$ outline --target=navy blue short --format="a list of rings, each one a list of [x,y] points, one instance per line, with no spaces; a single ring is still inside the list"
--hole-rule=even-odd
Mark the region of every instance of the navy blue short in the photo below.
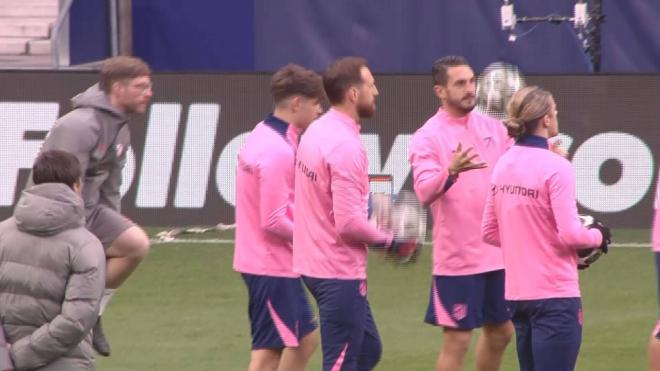
[[[660,252],[655,252],[654,255],[655,255],[655,259],[657,278],[657,285],[659,302],[660,304]],[[660,339],[660,318],[657,319],[656,325],[653,332],[654,336],[658,339]]]
[[[504,269],[471,275],[455,276],[433,276],[429,303],[424,321],[433,325],[451,328],[468,330],[480,327],[486,324],[498,324],[508,321],[510,318],[504,297]]]
[[[312,293],[318,304],[319,308],[323,357],[323,371],[339,371],[372,370],[380,359],[382,348],[380,338],[367,298],[367,286],[365,280],[353,280],[321,279],[302,276],[303,280]]]
[[[242,276],[247,286],[249,294],[249,316],[251,324],[252,349],[280,349],[286,347],[299,347],[299,340],[317,328],[301,279],[281,277],[255,275],[243,273]]]
[[[512,316],[512,320],[515,327],[518,358],[521,371],[574,371],[582,339],[582,310],[580,298],[555,298],[551,299],[516,301],[511,301],[507,303]]]

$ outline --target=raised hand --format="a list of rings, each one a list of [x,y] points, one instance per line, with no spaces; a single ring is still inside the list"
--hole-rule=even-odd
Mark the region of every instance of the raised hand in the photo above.
[[[459,142],[457,148],[453,151],[454,155],[449,165],[448,169],[450,176],[456,176],[462,172],[471,170],[484,168],[488,166],[486,162],[474,162],[474,160],[478,158],[479,154],[472,154],[473,147],[469,147],[464,152],[462,149],[462,143]]]

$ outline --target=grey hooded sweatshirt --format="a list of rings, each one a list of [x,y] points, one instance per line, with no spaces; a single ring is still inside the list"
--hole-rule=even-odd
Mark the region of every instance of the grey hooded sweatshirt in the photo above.
[[[45,183],[27,188],[23,192],[12,217],[0,223],[0,323],[11,346],[10,353],[16,370],[67,371],[94,370],[93,351],[91,345],[90,330],[97,320],[99,305],[105,283],[105,257],[103,249],[97,238],[84,228],[84,210],[81,197],[63,183]]]
[[[130,144],[130,134],[128,126],[128,115],[120,111],[111,104],[106,94],[96,84],[72,99],[73,110],[60,118],[55,122],[44,141],[41,151],[54,150],[62,150],[74,154],[80,162],[83,176],[82,181],[82,195],[88,217],[98,204],[102,204],[118,212],[120,211],[120,200],[121,173],[126,161],[126,151]]]

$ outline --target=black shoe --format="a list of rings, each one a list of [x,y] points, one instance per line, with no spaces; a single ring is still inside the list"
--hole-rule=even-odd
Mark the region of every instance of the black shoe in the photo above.
[[[101,317],[99,316],[97,321],[95,325],[92,330],[92,344],[95,351],[102,356],[106,357],[110,356],[111,351],[109,342],[106,338],[101,325]]]

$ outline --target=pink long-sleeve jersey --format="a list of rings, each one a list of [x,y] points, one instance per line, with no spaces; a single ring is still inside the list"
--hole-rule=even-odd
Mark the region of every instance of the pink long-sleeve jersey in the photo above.
[[[292,260],[294,176],[295,148],[295,137],[291,126],[271,115],[255,127],[248,137],[238,156],[236,183],[236,239],[233,266],[236,271],[244,273],[284,277],[299,277],[293,271]]]
[[[655,209],[655,215],[652,236],[652,241],[653,251],[660,252],[660,173],[657,181],[657,185],[654,205]]]
[[[304,275],[317,278],[348,279],[365,279],[367,264],[367,244],[388,244],[392,238],[391,234],[377,229],[367,221],[367,204],[369,192],[368,175],[368,157],[359,137],[360,125],[348,116],[334,109],[330,110],[311,125],[302,136],[297,153],[295,184],[295,197],[296,201],[295,216],[293,258],[295,271]]]
[[[474,111],[463,117],[454,118],[441,108],[414,135],[409,147],[409,161],[413,170],[414,188],[420,201],[430,206],[433,220],[433,275],[462,275],[482,273],[503,268],[501,252],[497,247],[484,243],[480,236],[481,222],[493,166],[512,143],[502,123],[483,114]],[[483,169],[476,169],[461,173],[455,181],[449,179],[448,168],[459,142],[464,150],[473,146],[472,153],[480,155],[474,162],[486,162],[488,166]]]
[[[501,247],[506,271],[505,296],[507,300],[530,300],[569,297],[580,297],[577,267],[577,249],[598,247],[602,241],[602,235],[598,230],[585,228],[578,218],[575,189],[575,177],[572,166],[569,161],[547,149],[546,138],[528,136],[519,141],[499,160],[493,172],[491,189],[489,193],[483,218],[482,233],[485,241]]]

